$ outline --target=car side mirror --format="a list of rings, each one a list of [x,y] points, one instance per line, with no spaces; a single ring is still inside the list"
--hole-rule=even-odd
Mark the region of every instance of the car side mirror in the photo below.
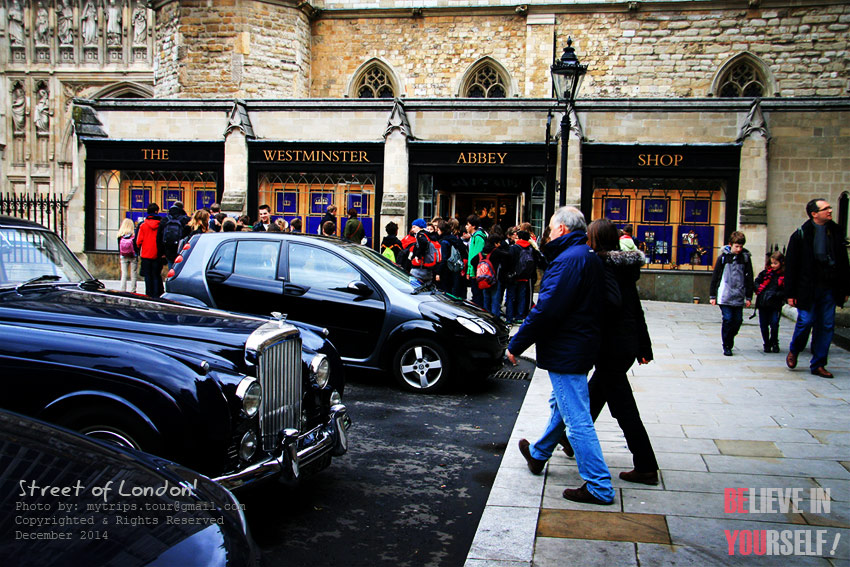
[[[347,286],[347,290],[357,295],[365,297],[371,294],[373,290],[365,283],[361,281],[350,281]]]

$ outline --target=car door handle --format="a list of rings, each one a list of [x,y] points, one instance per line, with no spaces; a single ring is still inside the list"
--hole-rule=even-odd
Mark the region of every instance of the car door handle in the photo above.
[[[302,286],[296,284],[288,283],[284,283],[284,295],[294,296],[298,297],[303,295],[311,288]]]
[[[208,271],[206,275],[208,281],[215,283],[222,283],[228,278],[230,274],[214,271]]]

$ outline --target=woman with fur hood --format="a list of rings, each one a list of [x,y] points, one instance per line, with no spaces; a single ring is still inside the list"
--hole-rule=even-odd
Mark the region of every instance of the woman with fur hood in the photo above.
[[[636,285],[640,275],[640,268],[645,262],[644,253],[638,250],[621,251],[618,230],[609,220],[601,219],[591,223],[588,228],[589,245],[602,259],[605,267],[606,303],[600,349],[596,359],[594,372],[588,384],[591,414],[595,421],[606,403],[623,432],[633,459],[634,469],[619,475],[625,481],[654,485],[658,484],[658,466],[652,446],[640,416],[627,375],[633,363],[646,364],[653,359],[651,343]],[[570,457],[572,450],[567,440],[562,439],[564,450]]]

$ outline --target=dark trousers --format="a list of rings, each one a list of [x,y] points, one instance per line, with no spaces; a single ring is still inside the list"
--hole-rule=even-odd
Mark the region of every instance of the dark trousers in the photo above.
[[[797,308],[798,315],[789,349],[795,353],[799,353],[805,348],[811,332],[812,337],[810,369],[814,370],[827,364],[829,348],[834,334],[836,304],[831,290],[815,289],[813,303],[809,309]]]
[[[627,374],[635,359],[614,356],[607,360],[598,363],[588,384],[591,415],[595,422],[606,402],[612,415],[617,421],[624,434],[628,447],[633,456],[634,469],[638,472],[655,472],[659,467],[650,440],[640,417]]]
[[[778,332],[781,309],[767,308],[758,308],[759,323],[764,345],[766,348],[776,346],[778,347]]]
[[[164,291],[164,287],[161,274],[162,265],[159,258],[153,259],[141,258],[141,274],[144,278],[145,282],[145,294],[151,297],[160,297]]]
[[[743,319],[744,306],[736,306],[720,305],[722,316],[722,324],[721,328],[722,344],[724,348],[732,349],[734,345],[734,340],[741,327]]]
[[[484,308],[484,291],[478,288],[478,286],[474,278],[470,280],[471,296],[472,296],[471,301],[480,307]]]

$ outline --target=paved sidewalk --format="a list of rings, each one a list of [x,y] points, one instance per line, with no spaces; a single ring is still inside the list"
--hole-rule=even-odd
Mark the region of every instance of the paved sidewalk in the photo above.
[[[644,305],[654,346],[655,362],[633,369],[630,379],[661,468],[661,482],[657,487],[622,482],[617,474],[633,466],[620,428],[605,409],[598,419],[597,428],[616,491],[615,505],[608,507],[576,504],[561,498],[562,489],[581,485],[575,462],[558,450],[541,477],[530,474],[516,446],[521,437],[534,441],[543,430],[548,416],[549,379],[545,370],[535,372],[466,562],[466,567],[663,566],[763,565],[768,566],[850,566],[850,353],[833,345],[828,367],[837,377],[831,380],[810,376],[807,353],[801,354],[797,370],[787,370],[784,360],[794,321],[782,318],[780,330],[782,354],[764,354],[756,319],[746,320],[737,339],[733,357],[723,357],[720,342],[720,310],[713,306],[645,301]],[[747,497],[743,513],[726,489],[747,489],[733,494]],[[802,498],[799,503],[775,497],[779,488]],[[829,501],[817,498],[829,490]]]

